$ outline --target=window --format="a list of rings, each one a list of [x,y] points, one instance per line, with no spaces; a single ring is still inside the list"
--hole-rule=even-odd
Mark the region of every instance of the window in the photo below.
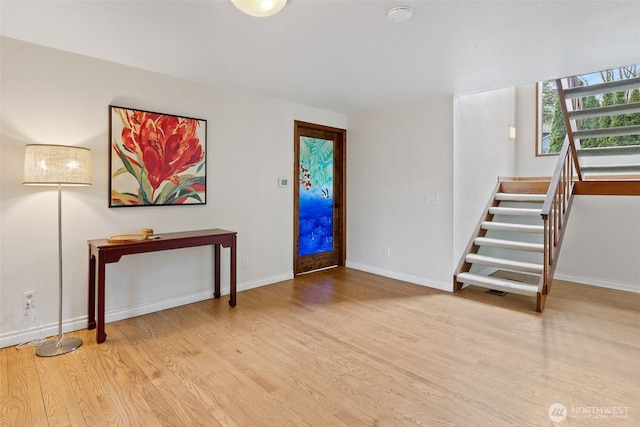
[[[551,155],[559,152],[564,141],[566,130],[554,80],[548,80],[537,83],[537,120],[536,155]],[[640,88],[633,89],[593,96],[588,96],[574,100],[574,108],[579,109],[595,108],[619,104],[640,102]],[[576,76],[574,84],[581,86],[628,79],[640,76],[640,64]],[[605,128],[621,126],[640,125],[640,113],[626,114],[588,118],[577,121],[578,130]],[[581,139],[582,148],[630,145],[640,145],[640,135],[621,136]]]

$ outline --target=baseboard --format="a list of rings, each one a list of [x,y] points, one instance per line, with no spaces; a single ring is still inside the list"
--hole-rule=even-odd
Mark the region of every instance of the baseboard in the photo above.
[[[8,333],[0,335],[0,348],[8,347],[31,342],[37,339],[40,335],[36,327],[32,327],[27,329]],[[87,316],[82,316],[77,318],[64,321],[62,329],[64,333],[87,328]],[[42,336],[47,337],[54,337],[58,332],[58,325],[57,322],[45,325],[41,328]]]
[[[242,291],[260,287],[269,285],[284,281],[293,279],[294,276],[292,270],[291,272],[279,274],[256,280],[242,283],[237,286],[237,291]],[[228,287],[227,292],[228,294]]]
[[[205,291],[201,291],[169,298],[147,302],[133,306],[112,310],[105,311],[105,322],[107,323],[147,314],[213,298],[211,289]],[[0,348],[8,347],[35,340],[39,336],[37,328],[33,327],[28,329],[0,335]],[[293,273],[289,272],[237,284],[237,292],[243,291],[283,281],[293,279]],[[88,316],[83,316],[63,321],[63,333],[87,328]],[[55,322],[42,326],[42,334],[46,337],[51,337],[57,335],[59,325]],[[229,294],[230,290],[228,285],[222,285],[221,290],[222,298]]]
[[[383,269],[367,265],[346,261],[346,267],[351,268],[394,279],[410,283],[428,287],[449,292],[453,292],[453,282],[443,282],[428,280],[422,277],[410,275],[390,270]]]
[[[105,310],[105,323],[109,323],[172,308],[181,306],[209,299],[213,298],[212,290],[207,290],[194,293],[182,295],[175,297],[171,297],[164,299],[151,301],[132,306],[111,310]],[[229,294],[229,288],[221,287],[221,292],[223,296]]]
[[[596,278],[561,274],[556,272],[554,275],[555,279],[599,287],[636,293],[640,293],[640,285],[638,284],[629,283],[607,280]]]

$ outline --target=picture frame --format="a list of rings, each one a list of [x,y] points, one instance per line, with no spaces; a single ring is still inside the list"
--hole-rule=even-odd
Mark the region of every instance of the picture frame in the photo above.
[[[109,207],[161,206],[178,205],[206,205],[207,157],[207,120],[110,105],[109,110]]]

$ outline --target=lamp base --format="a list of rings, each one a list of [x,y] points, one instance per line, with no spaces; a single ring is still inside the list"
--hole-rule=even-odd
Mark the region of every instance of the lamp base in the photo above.
[[[43,357],[48,357],[60,355],[68,353],[74,351],[82,345],[82,339],[73,337],[64,338],[63,336],[62,340],[57,340],[45,342],[39,345],[36,351],[36,355]]]

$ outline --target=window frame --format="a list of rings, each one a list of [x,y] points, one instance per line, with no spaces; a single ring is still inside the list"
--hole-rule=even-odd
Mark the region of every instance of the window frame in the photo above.
[[[540,157],[557,156],[560,152],[543,152],[542,139],[543,141],[543,131],[542,126],[543,120],[543,88],[545,82],[554,82],[555,87],[555,80],[546,80],[544,81],[540,81],[536,83],[536,125],[535,148],[535,156]],[[554,110],[549,113],[553,115]],[[555,97],[557,97],[557,88]]]

